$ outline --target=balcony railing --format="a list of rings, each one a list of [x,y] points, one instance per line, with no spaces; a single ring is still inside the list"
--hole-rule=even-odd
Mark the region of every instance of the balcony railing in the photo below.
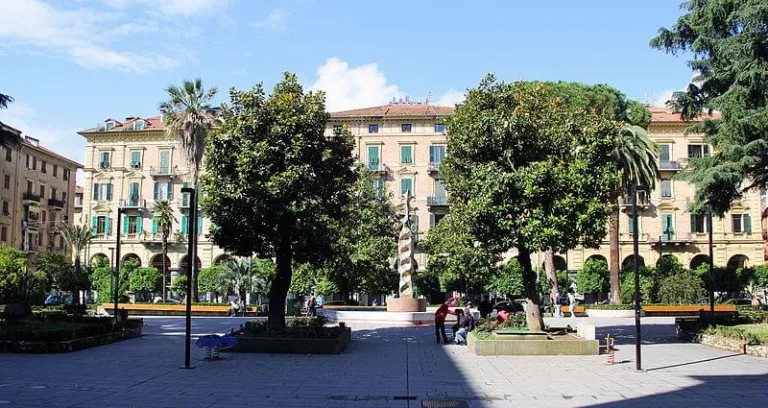
[[[652,245],[657,245],[660,243],[666,245],[666,244],[679,245],[686,245],[692,242],[692,235],[689,233],[683,233],[681,234],[672,232],[674,233],[665,233],[660,236],[653,236],[649,234],[645,234],[647,238],[647,242]]]
[[[439,171],[440,162],[431,162],[429,163],[428,172],[433,173],[435,173]]]
[[[102,169],[106,169],[110,168],[110,163],[108,162],[100,162],[99,164],[99,168]]]
[[[648,208],[649,204],[650,204],[648,198],[647,194],[638,193],[637,200],[637,206],[640,208]],[[631,208],[633,203],[632,202],[632,195],[623,195],[619,200],[620,206],[625,207]]]
[[[120,207],[129,209],[132,208],[146,208],[146,200],[140,199],[140,196],[132,196],[127,199],[120,199]]]
[[[64,208],[65,204],[64,200],[59,200],[54,198],[50,198],[49,200],[48,198],[48,206],[52,209],[56,209],[60,210]]]
[[[41,195],[30,192],[25,192],[23,195],[23,203],[25,204],[34,203],[39,204],[40,202],[40,196]]]
[[[427,199],[427,205],[430,206],[447,206],[448,204],[448,200],[447,196],[428,196]]]
[[[187,209],[190,208],[190,203],[189,194],[181,194],[184,196],[178,200],[177,204],[179,208]]]
[[[367,163],[367,167],[368,171],[375,172],[383,173],[387,171],[386,165],[385,167],[383,163],[376,161],[374,162],[369,162]]]
[[[659,169],[662,170],[674,171],[678,171],[682,170],[682,166],[680,162],[678,161],[660,161],[659,165]]]
[[[141,162],[139,161],[131,161],[130,163],[130,167],[133,169],[141,169]]]
[[[150,166],[150,176],[155,177],[169,176],[173,176],[175,172],[175,168],[168,166],[161,166],[157,167],[153,166]]]

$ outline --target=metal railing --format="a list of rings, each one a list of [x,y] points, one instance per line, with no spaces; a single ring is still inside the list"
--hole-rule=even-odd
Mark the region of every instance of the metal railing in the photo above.
[[[39,203],[41,198],[39,194],[37,194],[30,192],[26,192],[24,193],[23,194],[23,201],[31,201]]]
[[[442,162],[430,162],[428,167],[428,171],[431,172],[437,172],[439,171],[439,167],[441,163]]]
[[[53,198],[49,198],[51,199],[48,199],[48,206],[50,207],[54,207],[63,209],[65,205],[65,202],[62,200],[57,199]]]
[[[146,208],[146,200],[140,199],[140,196],[132,196],[127,199],[120,199],[120,207],[127,208]]]
[[[676,233],[665,233],[659,236],[657,235],[653,236],[649,234],[645,234],[647,238],[647,242],[651,244],[666,243],[686,243],[692,241],[692,235],[689,233]]]
[[[150,166],[150,176],[170,176],[174,174],[174,168],[173,168],[169,166],[159,166],[161,167]]]
[[[427,199],[427,205],[430,206],[447,206],[448,204],[448,200],[447,196],[428,196]]]
[[[680,162],[678,161],[660,161],[659,166],[660,170],[672,170],[676,171],[678,170],[682,170],[682,166]]]

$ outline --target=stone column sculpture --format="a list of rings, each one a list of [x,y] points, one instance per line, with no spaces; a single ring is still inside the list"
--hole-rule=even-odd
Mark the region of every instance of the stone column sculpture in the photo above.
[[[399,292],[400,298],[413,298],[413,289],[414,257],[414,249],[413,234],[411,225],[411,201],[414,198],[408,190],[405,196],[405,213],[402,222],[402,227],[399,235],[398,252]]]

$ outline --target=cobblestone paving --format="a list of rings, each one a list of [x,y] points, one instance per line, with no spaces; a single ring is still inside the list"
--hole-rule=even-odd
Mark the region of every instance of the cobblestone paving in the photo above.
[[[69,354],[45,355],[0,354],[0,406],[25,407],[363,407],[420,407],[423,400],[461,400],[471,407],[560,407],[583,406],[628,407],[743,407],[763,404],[768,391],[768,361],[677,341],[671,318],[644,318],[643,372],[634,371],[633,319],[595,319],[600,337],[609,332],[617,337],[616,365],[607,366],[605,356],[569,357],[476,357],[464,347],[436,345],[432,327],[378,327],[374,324],[354,328],[354,340],[344,355],[223,354],[224,361],[204,362],[201,349],[193,348],[194,370],[183,370],[183,318],[155,318],[146,320],[145,337]],[[215,318],[194,318],[195,334],[219,333],[241,324],[243,319]],[[553,325],[569,324],[569,319],[559,319]]]

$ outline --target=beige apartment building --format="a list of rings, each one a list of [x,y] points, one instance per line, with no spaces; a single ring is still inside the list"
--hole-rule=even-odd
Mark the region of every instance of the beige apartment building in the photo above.
[[[20,145],[9,148],[2,148],[2,185],[0,220],[0,245],[5,245],[26,251],[32,256],[42,250],[68,250],[67,242],[55,226],[62,223],[72,223],[74,214],[75,176],[78,168],[83,168],[80,164],[43,147],[37,139],[25,135]],[[22,135],[21,131],[9,127],[1,123],[2,130]]]
[[[174,211],[176,220],[169,240],[168,257],[164,260],[169,270],[184,269],[187,263],[187,240],[190,234],[196,234],[198,241],[198,250],[196,262],[199,267],[206,267],[229,257],[220,248],[213,244],[207,233],[209,226],[208,221],[198,217],[196,231],[187,231],[187,223],[190,207],[188,194],[181,195],[182,188],[191,184],[192,175],[191,168],[184,156],[178,140],[167,136],[161,117],[129,117],[124,120],[108,119],[94,128],[79,132],[86,140],[86,154],[81,214],[83,224],[91,226],[94,237],[87,249],[87,258],[91,263],[96,256],[106,256],[114,265],[114,251],[117,235],[121,234],[121,263],[128,258],[137,259],[141,265],[162,268],[161,234],[153,215],[154,203],[168,200]],[[117,230],[118,207],[123,209],[121,231]]]
[[[379,183],[385,185],[397,204],[402,203],[402,194],[409,189],[415,197],[413,223],[417,232],[424,234],[449,212],[449,202],[438,165],[447,156],[444,119],[454,108],[415,104],[393,104],[384,106],[332,113],[326,133],[331,134],[338,127],[345,125],[355,137],[355,153],[360,161],[379,176]],[[705,217],[694,216],[687,210],[695,194],[695,186],[672,178],[685,167],[688,158],[710,154],[712,148],[705,144],[701,135],[685,135],[685,129],[691,124],[682,122],[679,117],[663,108],[651,108],[652,114],[649,135],[660,147],[659,165],[661,176],[655,189],[642,198],[639,216],[640,254],[644,264],[655,264],[662,255],[674,255],[687,267],[694,267],[709,260],[708,237],[709,226]],[[763,263],[763,238],[761,228],[761,199],[759,193],[750,192],[734,204],[730,212],[723,219],[715,218],[713,224],[714,258],[716,266],[740,266]],[[578,248],[556,256],[556,264],[559,269],[579,270],[589,258],[609,259],[608,236],[604,244],[598,249]],[[624,198],[621,205],[620,230],[620,256],[624,263],[630,261],[632,252],[631,199]],[[416,253],[417,270],[424,270],[427,255],[418,249]],[[534,265],[543,265],[543,254],[535,254]]]

